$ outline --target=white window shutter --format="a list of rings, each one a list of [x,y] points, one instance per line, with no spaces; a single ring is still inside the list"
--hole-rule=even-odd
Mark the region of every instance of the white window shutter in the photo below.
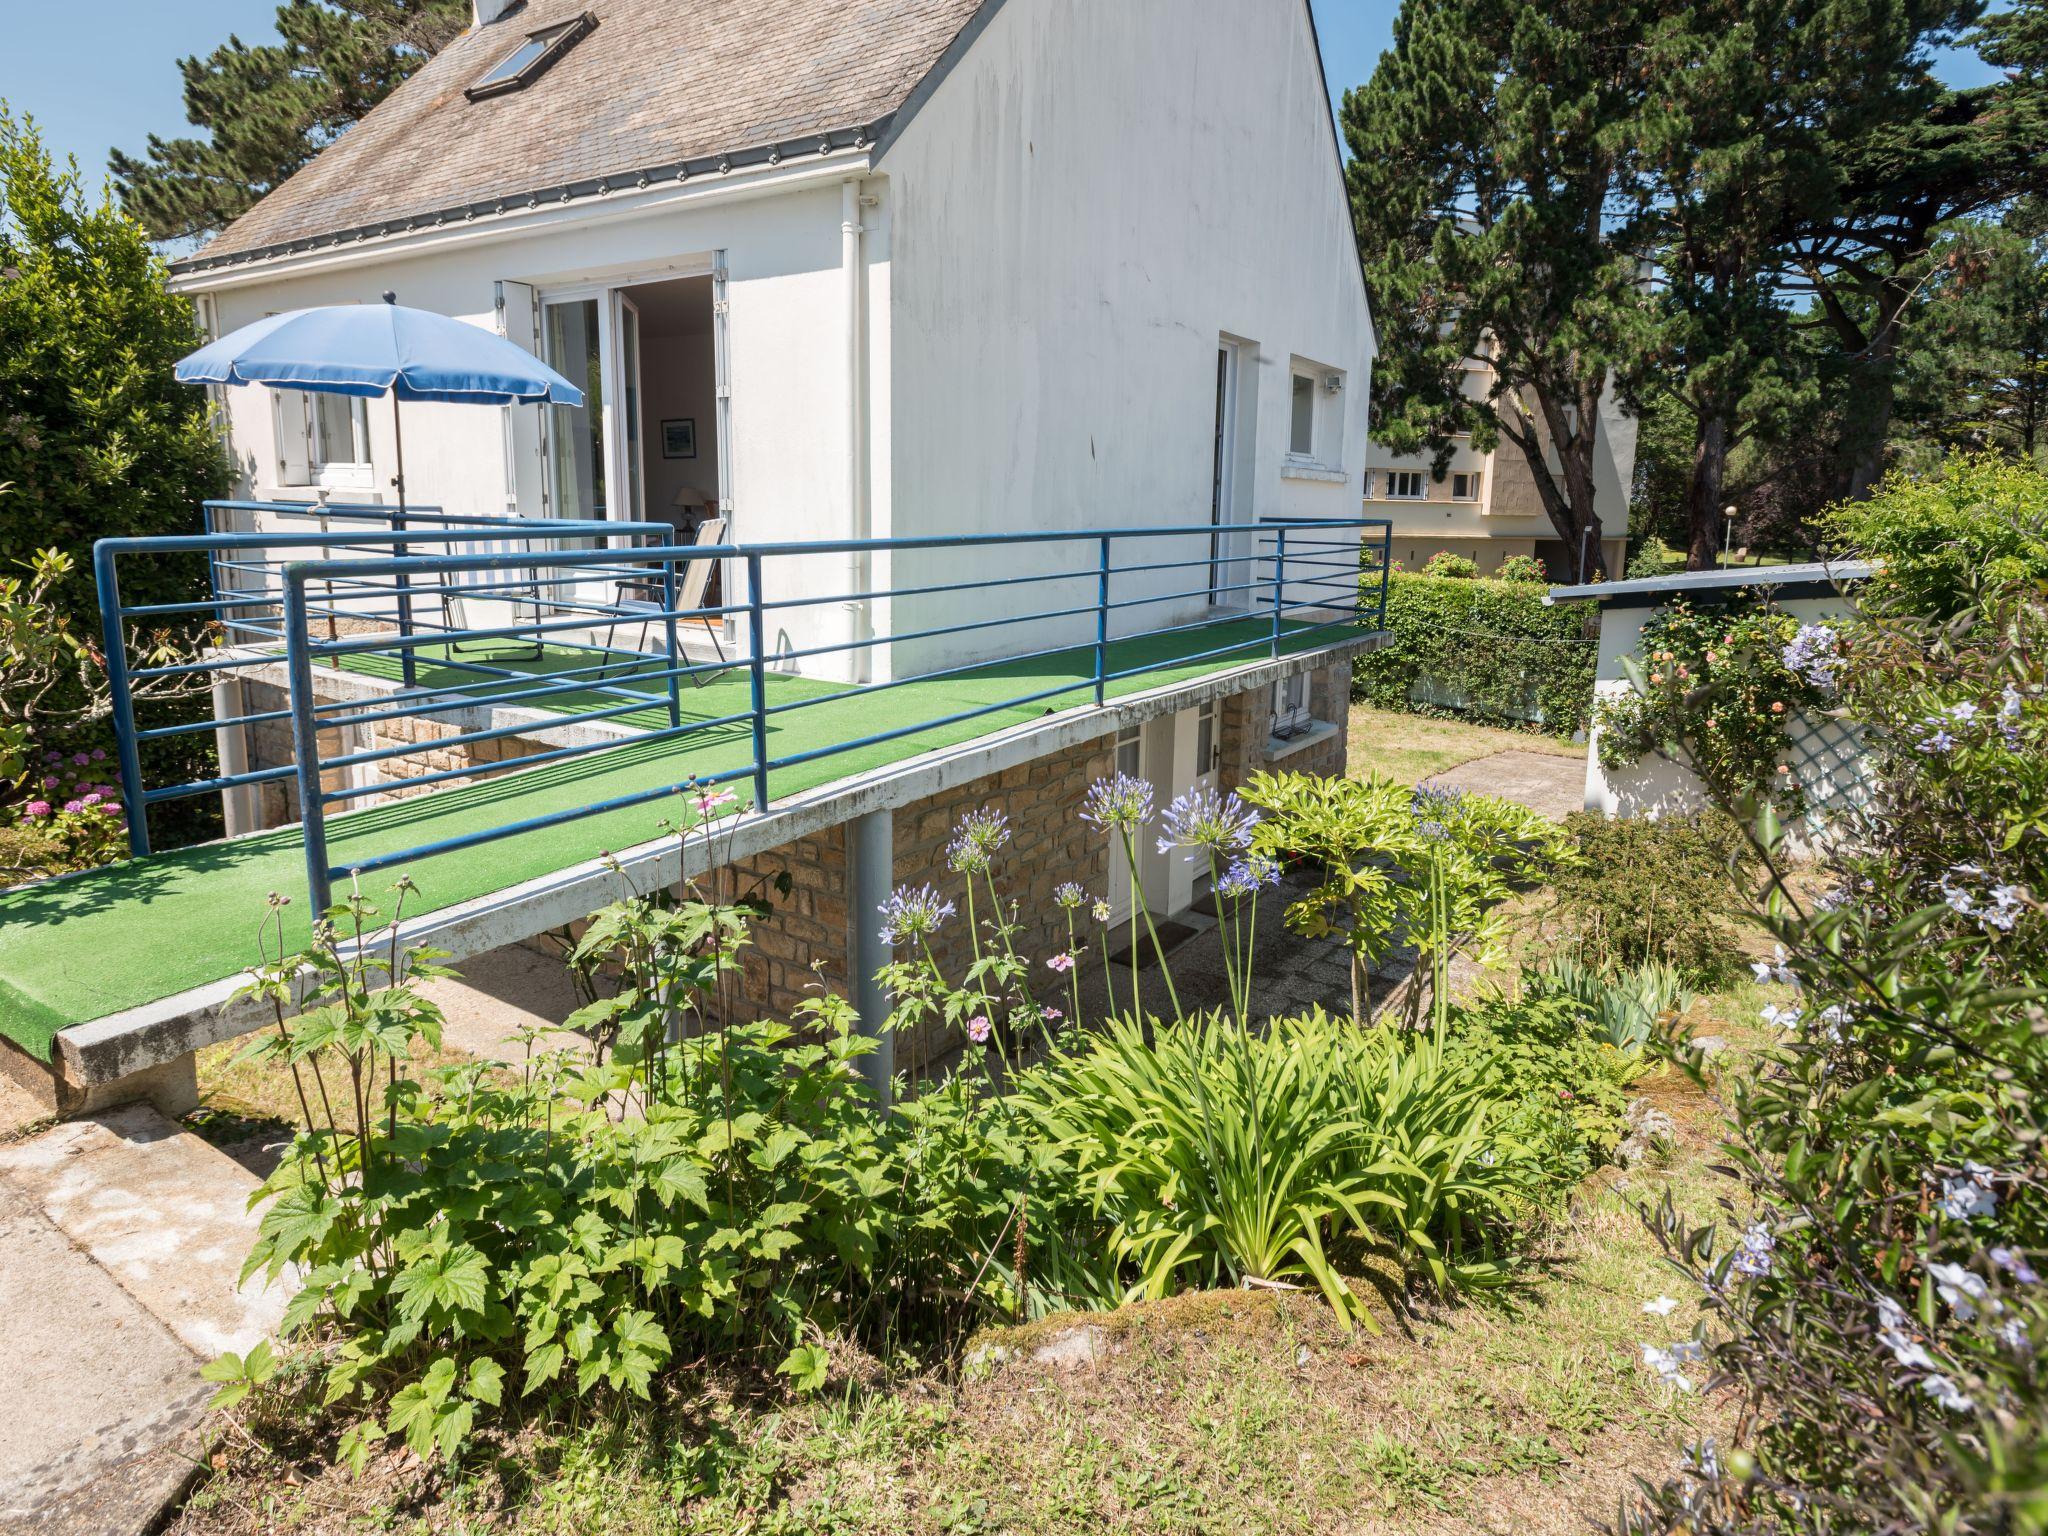
[[[275,446],[276,484],[289,487],[310,485],[314,479],[312,459],[312,420],[308,396],[301,390],[272,389],[271,393],[273,409],[273,431]]]
[[[549,407],[542,405],[526,404],[503,406],[505,511],[532,516],[549,516],[546,455]],[[496,312],[499,333],[536,356],[541,355],[538,298],[532,285],[504,279],[496,284]]]

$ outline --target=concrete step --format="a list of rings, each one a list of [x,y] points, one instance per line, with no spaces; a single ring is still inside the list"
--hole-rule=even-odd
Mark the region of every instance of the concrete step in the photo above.
[[[0,1354],[14,1370],[13,1412],[0,1416],[0,1532],[119,1533],[149,1529],[197,1471],[209,1431],[202,1409],[211,1391],[199,1368],[224,1350],[245,1351],[276,1328],[289,1290],[237,1281],[259,1220],[246,1206],[257,1182],[244,1168],[145,1104],[66,1123],[0,1149]]]

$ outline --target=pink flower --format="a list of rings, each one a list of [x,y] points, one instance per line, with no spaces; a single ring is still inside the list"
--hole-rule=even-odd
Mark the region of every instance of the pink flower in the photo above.
[[[56,775],[48,775],[43,778],[42,787],[48,790],[56,790],[60,781]]]
[[[68,814],[77,814],[85,808],[83,802],[75,799],[65,802],[64,811]]]
[[[74,764],[81,766],[87,765],[93,760],[88,753],[81,751],[73,754],[72,760]]]
[[[1065,973],[1073,969],[1075,962],[1074,957],[1068,953],[1061,953],[1053,956],[1046,962],[1049,968],[1060,973]]]
[[[970,1040],[978,1044],[986,1042],[989,1038],[992,1031],[991,1023],[986,1015],[976,1015],[967,1020],[966,1031]]]
[[[97,793],[92,793],[85,796],[79,803],[83,806],[89,807],[101,804],[103,797]]]
[[[724,806],[736,803],[736,796],[728,791],[718,790],[702,792],[695,797],[693,802],[700,817],[707,817]]]
[[[1062,1010],[1049,1007],[1042,1010],[1043,1018],[1049,1022],[1058,1022],[1064,1018]]]
[[[52,809],[51,804],[45,800],[35,800],[27,803],[24,808],[24,815],[31,817],[41,817],[49,815]]]
[[[45,762],[52,764],[62,763],[63,759],[62,754],[54,751],[49,751],[45,753]]]
[[[94,748],[90,754],[90,759],[95,762],[104,760],[106,755],[104,748]]]

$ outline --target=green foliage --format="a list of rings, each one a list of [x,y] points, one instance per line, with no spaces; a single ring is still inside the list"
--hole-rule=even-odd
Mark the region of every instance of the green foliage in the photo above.
[[[1553,878],[1554,911],[1565,951],[1598,971],[1630,970],[1656,962],[1672,966],[1688,985],[1714,987],[1731,976],[1736,936],[1729,920],[1737,906],[1729,871],[1747,872],[1753,866],[1740,825],[1724,813],[1706,809],[1693,815],[1610,819],[1596,813],[1576,812],[1564,824],[1575,843],[1575,856],[1561,864]]]
[[[191,238],[220,230],[315,156],[470,23],[471,7],[460,0],[296,0],[276,11],[280,42],[248,46],[234,36],[207,56],[180,59],[187,117],[206,137],[165,140],[152,134],[141,157],[114,152],[111,162],[127,210],[159,240]]]
[[[1880,563],[1881,573],[1863,588],[1866,600],[1934,618],[1960,612],[1985,585],[2048,581],[2048,476],[2038,468],[1993,455],[1954,458],[1925,476],[1891,475],[1869,501],[1844,503],[1830,510],[1824,522],[1830,538],[1848,554]]]
[[[1548,583],[1549,578],[1543,560],[1533,555],[1515,554],[1505,558],[1498,568],[1496,578],[1503,581]]]
[[[1969,219],[1941,237],[1923,305],[1914,317],[1901,349],[1899,417],[1893,440],[1925,441],[1942,449],[2004,452],[2031,463],[2048,443],[2048,226],[2048,205],[2016,208],[2003,224]]]
[[[2048,1192],[2040,1175],[2041,1107],[2048,1089],[2048,918],[2048,604],[2037,584],[1941,586],[1918,562],[1948,539],[1902,543],[1903,578],[1869,593],[1848,637],[1843,706],[1860,725],[1874,776],[1870,805],[1827,863],[1819,897],[1776,856],[1776,818],[1761,816],[1757,836],[1772,852],[1768,923],[1788,953],[1784,974],[1803,991],[1796,1011],[1770,1010],[1781,1037],[1753,1079],[1737,1079],[1725,1155],[1755,1216],[1733,1251],[1668,1207],[1646,1213],[1675,1263],[1699,1283],[1714,1321],[1707,1366],[1758,1407],[1757,1427],[1741,1450],[1672,1480],[1624,1524],[1633,1533],[1682,1527],[1712,1536],[1775,1530],[2039,1531],[2048,1469],[2048,1384],[2037,1353],[2048,1332],[2048,1294],[2037,1274],[2048,1249]],[[1931,524],[1952,528],[1950,511],[1937,500]]]
[[[1468,558],[1450,551],[1440,551],[1430,557],[1424,566],[1424,574],[1434,577],[1452,579],[1475,579],[1479,573],[1476,563]]]
[[[1372,1322],[1341,1268],[1345,1245],[1387,1243],[1444,1288],[1494,1282],[1505,1272],[1494,1241],[1502,1224],[1558,1176],[1522,1145],[1497,1135],[1487,1073],[1427,1032],[1361,1028],[1319,1014],[1275,1023],[1261,1036],[1217,1016],[1163,1025],[1149,1047],[1137,1025],[1124,1021],[1019,1081],[1017,1093],[1108,1222],[1111,1251],[1132,1272],[1131,1295],[1155,1298],[1194,1284],[1307,1284],[1319,1289],[1342,1319]]]
[[[1353,665],[1353,696],[1383,709],[1432,711],[1448,707],[1484,723],[1519,725],[1535,720],[1554,732],[1576,731],[1585,727],[1592,702],[1598,640],[1586,638],[1584,614],[1571,605],[1544,606],[1544,589],[1528,581],[1446,580],[1428,575],[1396,573],[1389,578],[1386,625],[1393,643],[1357,657]]]
[[[150,249],[141,230],[107,201],[90,202],[75,170],[54,167],[36,129],[0,108],[0,481],[14,487],[0,502],[0,555],[13,562],[53,546],[83,570],[93,541],[104,536],[192,532],[201,500],[226,493],[230,473],[202,391],[173,380],[173,363],[204,341],[189,301],[165,292],[165,264]],[[122,595],[133,604],[196,598],[204,572],[198,562],[161,561],[130,566]],[[96,635],[96,604],[89,580],[53,588],[51,599],[80,631]]]
[[[1551,956],[1526,977],[1537,995],[1564,999],[1578,1006],[1591,1021],[1598,1041],[1623,1054],[1639,1054],[1652,1038],[1660,1021],[1668,1014],[1685,1012],[1692,1000],[1679,971],[1671,965],[1655,961],[1605,974],[1569,955]]]
[[[1244,799],[1266,813],[1253,835],[1253,847],[1269,856],[1303,863],[1321,875],[1315,888],[1286,909],[1288,926],[1311,937],[1341,937],[1353,956],[1354,1017],[1370,1012],[1361,979],[1400,945],[1420,950],[1417,981],[1408,994],[1411,1015],[1419,1011],[1439,947],[1463,947],[1485,940],[1491,910],[1517,883],[1543,875],[1562,851],[1562,838],[1549,821],[1513,802],[1449,791],[1412,790],[1375,775],[1365,780],[1260,772],[1243,788]]]
[[[1502,1133],[1537,1151],[1560,1169],[1560,1192],[1609,1154],[1622,1135],[1630,1085],[1647,1067],[1641,1049],[1619,1048],[1594,1034],[1586,1008],[1577,999],[1531,988],[1514,997],[1484,989],[1472,1001],[1453,1006],[1451,1022],[1453,1055],[1480,1070],[1502,1106],[1499,1118]]]
[[[1839,663],[1834,630],[1827,629],[1827,653],[1819,669],[1796,670],[1786,659],[1802,625],[1789,615],[1768,606],[1699,611],[1678,598],[1642,626],[1638,653],[1626,661],[1632,689],[1598,700],[1594,713],[1602,764],[1619,770],[1656,753],[1678,755],[1694,772],[1732,798],[1767,799],[1788,815],[1802,809],[1802,791],[1785,760],[1792,726],[1804,712],[1829,704],[1837,687],[1832,674]]]

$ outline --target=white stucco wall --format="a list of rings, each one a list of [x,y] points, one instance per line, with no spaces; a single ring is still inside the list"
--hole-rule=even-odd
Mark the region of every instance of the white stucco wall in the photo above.
[[[1625,768],[1610,771],[1601,763],[1598,726],[1589,733],[1584,808],[1607,816],[1646,817],[1690,813],[1709,804],[1703,784],[1687,766],[1660,755],[1641,759]],[[1832,719],[1801,717],[1789,729],[1790,750],[1784,760],[1807,797],[1810,825],[1794,831],[1814,835],[1833,814],[1860,802],[1863,792],[1862,761],[1853,726]],[[1632,690],[1623,659],[1638,655],[1643,627],[1658,610],[1648,607],[1607,606],[1603,609],[1595,687],[1596,698],[1624,695]],[[1837,594],[1783,599],[1778,606],[1801,623],[1839,620],[1849,612],[1849,601]]]
[[[1373,338],[1306,6],[1293,0],[1008,0],[879,162],[893,224],[888,518],[898,535],[1208,523],[1219,339],[1244,342],[1235,495],[1242,516],[1358,517]],[[1336,417],[1317,445],[1329,479],[1284,474],[1292,358],[1343,374]],[[981,568],[1009,576],[1087,567],[1086,578],[1011,590],[1037,609],[1094,603],[1094,548],[1065,544],[1004,553]],[[1013,651],[1092,638],[1093,616],[1077,616],[900,654],[899,667],[942,664],[966,643]],[[990,612],[990,594],[971,591],[899,602],[898,629],[971,621]],[[895,563],[898,585],[924,585],[971,568],[962,559],[904,555]],[[1206,587],[1206,569],[1121,579],[1116,597]],[[1119,613],[1123,631],[1193,618],[1207,606],[1198,599]],[[1207,558],[1207,535],[1171,550],[1119,552],[1119,561]]]
[[[641,282],[708,271],[714,251],[725,251],[729,280],[733,537],[756,542],[836,538],[845,536],[844,418],[847,384],[836,346],[845,328],[838,182],[828,180],[740,200],[700,198],[681,191],[667,204],[620,218],[595,211],[491,238],[454,239],[423,251],[367,253],[279,279],[232,273],[188,281],[187,290],[209,293],[222,332],[279,310],[323,304],[374,302],[389,288],[402,302],[496,329],[496,284],[503,279],[548,292],[608,279]],[[415,402],[402,408],[409,499],[463,514],[541,513],[536,498],[508,494],[504,409]],[[237,494],[258,499],[310,500],[307,487],[278,485],[271,401],[261,387],[226,391],[231,443],[241,479]],[[389,402],[372,401],[368,410],[375,491],[335,493],[337,499],[390,501],[395,462]],[[843,566],[815,560],[782,562],[775,578],[787,595],[843,590]],[[700,421],[699,475],[715,490],[716,423]],[[815,634],[784,635],[784,647],[818,643]],[[648,469],[659,463],[659,444],[648,443]],[[537,450],[537,434],[525,431],[522,451]]]

